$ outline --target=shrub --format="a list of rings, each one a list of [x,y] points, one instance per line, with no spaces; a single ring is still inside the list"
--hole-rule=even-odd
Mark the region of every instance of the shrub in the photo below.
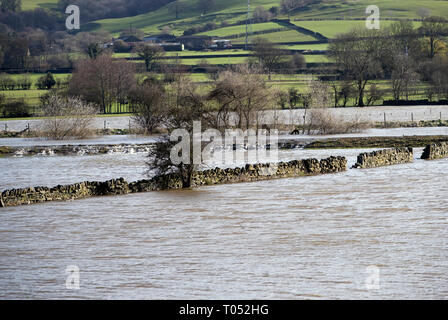
[[[329,108],[320,108],[318,109],[311,109],[309,116],[309,132],[312,132],[316,134],[338,134],[359,132],[369,127],[367,123],[362,123],[356,115],[353,119],[345,119],[340,116],[335,115]]]
[[[36,85],[37,85],[38,89],[44,90],[46,89],[48,90],[52,88],[56,83],[56,82],[53,76],[49,71],[47,74],[39,78]]]
[[[130,52],[131,47],[130,46],[130,45],[122,40],[118,40],[114,42],[113,49],[115,53],[123,53]]]
[[[311,81],[308,87],[308,94],[310,98],[308,116],[305,109],[304,125],[303,132],[307,128],[308,133],[323,134],[334,134],[356,132],[366,129],[368,125],[360,122],[356,116],[352,119],[345,119],[340,116],[336,116],[329,107],[332,105],[332,98],[329,85],[321,81]]]
[[[3,74],[1,75],[0,76],[0,89],[5,91],[8,90],[14,90],[16,87],[16,82],[13,78],[8,75],[4,74]]]
[[[29,90],[31,88],[32,84],[31,79],[27,76],[21,76],[17,81],[17,88],[23,90]]]
[[[25,103],[23,99],[11,100],[7,100],[3,95],[3,101],[2,103],[0,100],[0,110],[2,117],[10,118],[19,117],[27,117],[31,116],[31,115],[29,111],[29,106]],[[1,101],[2,99],[2,98],[0,98]]]
[[[91,132],[90,128],[95,114],[98,114],[98,109],[95,105],[84,102],[80,98],[70,97],[64,97],[52,92],[43,101],[42,109],[44,117],[49,117],[43,120],[41,128],[45,137],[61,140],[70,137],[81,138],[86,138]]]

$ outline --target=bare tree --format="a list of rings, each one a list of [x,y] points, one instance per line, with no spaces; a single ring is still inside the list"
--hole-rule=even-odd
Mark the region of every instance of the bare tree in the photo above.
[[[367,91],[367,105],[373,105],[378,102],[383,98],[383,96],[382,92],[374,82],[373,84],[371,84]]]
[[[285,55],[283,50],[276,48],[275,44],[263,38],[256,38],[253,42],[253,55],[258,61],[262,68],[267,72],[269,80],[271,79],[271,75],[274,70],[279,67],[282,62],[284,61]]]
[[[448,97],[448,64],[445,59],[436,56],[431,62],[434,67],[434,71],[432,73],[430,77],[429,82],[431,86],[428,90],[428,97],[431,101],[435,95],[439,99],[445,98],[446,100]]]
[[[74,95],[79,95],[88,101],[95,103],[101,106],[101,110],[105,113],[111,111],[111,107],[114,102],[125,102],[127,93],[135,82],[135,66],[133,63],[124,61],[116,61],[107,55],[102,55],[95,59],[87,59],[79,61],[72,76],[69,87],[69,94]]]
[[[422,58],[422,42],[418,35],[418,30],[414,28],[412,21],[405,20],[401,20],[391,24],[388,31],[391,37],[390,37],[392,41],[388,40],[388,44],[391,48],[391,54],[395,57],[401,54],[406,55],[410,57],[415,60],[418,60]]]
[[[417,14],[421,19],[422,20],[423,20],[428,17],[431,16],[431,12],[430,9],[422,7],[422,8],[417,9],[416,14],[417,12]]]
[[[193,135],[194,121],[201,121],[205,105],[203,96],[199,91],[197,86],[190,80],[186,77],[180,77],[170,84],[166,90],[164,111],[165,117],[164,124],[170,135],[177,129],[182,129],[186,134],[184,142],[186,146],[183,150],[175,150],[175,145],[179,141],[171,141],[169,134],[162,137],[155,147],[151,149],[147,164],[149,173],[159,175],[174,173],[180,176],[183,188],[190,188],[193,174],[198,168],[200,164],[193,162],[193,143],[194,139]],[[173,153],[177,155],[180,151],[182,152],[182,159],[187,159],[176,163],[173,160]]]
[[[237,67],[233,70],[229,70],[221,72],[212,90],[209,95],[209,99],[214,101],[218,104],[217,116],[219,120],[226,124],[229,124],[229,114],[236,115],[236,124],[238,128],[247,129],[254,127],[257,123],[257,113],[264,110],[270,109],[274,104],[274,96],[263,77],[258,71],[243,65]]]
[[[154,44],[143,44],[136,47],[134,50],[140,58],[144,60],[145,65],[147,73],[148,72],[153,71],[154,67],[157,62],[157,60],[161,58],[165,53],[165,52],[161,46]]]
[[[416,86],[419,82],[419,76],[414,68],[415,63],[410,57],[406,55],[400,54],[395,57],[395,61],[393,71],[391,76],[392,88],[393,95],[395,100],[399,100],[403,96],[408,100],[411,89]]]
[[[21,10],[22,1],[20,0],[1,0],[0,3],[0,9],[3,11],[9,10],[10,11],[17,12]]]
[[[308,5],[313,1],[311,0],[283,0],[280,2],[280,6],[281,10],[284,14],[288,14],[288,18],[289,18],[291,13],[294,11],[304,7]]]
[[[336,62],[346,78],[351,80],[355,83],[357,91],[357,106],[364,107],[364,95],[366,86],[368,82],[382,74],[382,56],[384,46],[384,42],[377,31],[373,30],[366,30],[361,29],[357,30],[353,30],[349,33],[338,36],[330,45],[329,50],[329,56]]]
[[[186,65],[182,64],[180,57],[176,54],[176,55],[172,57],[172,59],[169,64],[166,64],[162,65],[162,68],[164,77],[164,81],[168,83],[178,80],[184,76],[187,72],[188,67]]]
[[[309,114],[306,121],[306,117],[304,117],[303,133],[306,129],[308,133],[327,134],[332,134],[354,132],[364,129],[366,125],[360,122],[358,118],[349,119],[345,119],[341,116],[337,116],[331,109],[332,101],[331,87],[326,83],[321,81],[311,81],[307,89],[310,98],[309,107]]]
[[[86,49],[85,47],[85,52],[91,59],[95,59],[99,56],[104,52],[104,48],[102,48],[100,44],[92,42],[92,43],[87,44]]]
[[[429,58],[433,58],[439,50],[440,43],[444,42],[443,41],[443,36],[448,30],[448,21],[442,17],[432,16],[424,19],[421,27],[421,31],[424,36],[428,38],[429,42],[429,55],[428,53]]]
[[[137,84],[131,91],[129,95],[131,101],[135,108],[135,112],[132,117],[133,121],[142,129],[147,133],[153,133],[159,127],[163,125],[166,118],[165,105],[166,92],[164,86],[157,81],[152,81],[147,79],[141,84]]]
[[[259,6],[255,8],[253,15],[253,20],[258,23],[270,21],[272,19],[273,15],[270,11],[266,10],[263,6]]]

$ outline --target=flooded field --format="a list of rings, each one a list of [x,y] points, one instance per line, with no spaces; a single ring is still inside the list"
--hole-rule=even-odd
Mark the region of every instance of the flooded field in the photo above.
[[[338,108],[329,108],[328,110],[335,116],[344,119],[354,119],[366,122],[384,122],[385,118],[387,122],[399,122],[429,120],[448,120],[448,107],[444,105],[430,105],[428,106],[402,106],[398,107],[394,106],[378,106],[359,108],[354,107]],[[109,129],[127,129],[134,127],[135,125],[129,116],[112,116],[110,117],[96,117],[93,123],[93,128],[98,129],[108,128]],[[286,124],[297,123],[303,119],[305,109],[294,109],[292,110],[278,110],[274,112],[269,112],[264,116],[266,123],[271,123],[275,118],[280,123]],[[39,128],[41,124],[41,120],[37,119],[31,120],[14,120],[0,121],[0,128],[3,129],[6,125],[9,130],[14,131],[20,131],[25,129],[29,125],[31,129],[35,129]]]
[[[417,159],[414,163],[366,170],[350,170],[339,174],[203,187],[192,190],[155,192],[17,207],[0,208],[0,298],[39,299],[67,298],[186,299],[323,299],[327,298],[370,299],[448,298],[448,223],[447,219],[448,191],[445,174],[448,170],[448,159],[429,162]],[[90,156],[44,156],[0,158],[1,177],[0,189],[41,185],[51,185],[123,177],[129,180],[142,179],[145,174],[145,153],[127,154],[116,153]],[[279,152],[280,160],[344,155],[352,166],[358,153],[371,150],[308,150],[295,149]],[[80,268],[80,290],[66,289],[66,268],[73,265]],[[378,286],[373,288],[366,286],[370,273],[368,267],[378,270]],[[420,157],[421,149],[415,149],[415,157]]]

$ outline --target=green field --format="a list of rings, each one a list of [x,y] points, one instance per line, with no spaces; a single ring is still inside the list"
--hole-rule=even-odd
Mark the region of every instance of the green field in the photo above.
[[[181,62],[184,65],[198,65],[202,63],[203,62],[205,62],[212,65],[226,65],[239,64],[243,64],[247,62],[248,58],[249,57],[234,57],[228,56],[230,57],[222,58],[212,58],[190,59],[182,59]],[[166,59],[168,60],[163,60],[169,63],[174,63],[174,60],[172,60]]]
[[[290,30],[286,31],[276,32],[252,36],[251,39],[259,37],[265,39],[275,43],[292,42],[315,41],[316,39],[312,37],[298,32],[294,30]],[[245,37],[240,37],[242,38],[232,39],[232,43],[236,44],[240,43],[240,44],[245,42]]]
[[[327,43],[323,43],[324,44],[301,45],[280,45],[279,48],[290,50],[309,50],[313,51],[318,50],[327,50],[329,45]]]
[[[232,23],[245,20],[247,5],[246,0],[215,0],[216,5],[210,13],[202,16],[197,5],[198,0],[183,0],[185,6],[182,10],[179,19],[175,19],[171,3],[153,12],[146,13],[131,17],[99,20],[92,24],[81,27],[91,29],[99,28],[117,34],[133,25],[133,27],[142,29],[147,34],[159,33],[164,27],[169,26],[175,35],[180,35],[185,30],[194,26],[202,25],[209,22],[219,23],[223,22]],[[438,0],[348,0],[344,1],[336,0],[323,0],[310,5],[309,9],[291,13],[291,20],[320,19],[334,21],[338,19],[346,19],[337,21],[341,23],[334,26],[332,21],[330,25],[314,26],[323,33],[332,38],[336,33],[346,31],[349,26],[357,25],[351,20],[367,18],[365,10],[368,5],[377,5],[380,9],[381,18],[395,19],[409,18],[414,19],[419,18],[417,12],[421,8],[428,8],[433,15],[448,16],[448,6],[446,1]],[[39,7],[52,8],[56,6],[57,0],[22,0],[22,9],[27,10]],[[266,8],[279,5],[280,0],[251,0],[251,9],[261,5]],[[214,30],[203,34],[212,34],[216,32],[224,32],[223,36],[238,33],[230,30]],[[267,23],[266,26],[254,26],[252,31],[258,31],[258,28],[267,28],[272,23]],[[237,26],[235,30],[239,30],[241,26]],[[278,18],[288,18],[285,15]],[[361,25],[364,21],[358,21]]]
[[[333,38],[356,27],[364,27],[367,15],[364,11],[368,5],[377,5],[380,9],[382,28],[389,26],[393,22],[385,19],[418,19],[417,9],[425,8],[429,9],[433,15],[448,17],[448,0],[324,0],[314,2],[307,9],[294,12],[290,15],[291,22],[297,25],[320,33],[329,38]],[[246,17],[247,0],[215,0],[216,5],[211,12],[204,15],[200,13],[197,4],[198,0],[182,0],[186,5],[180,15],[179,19],[175,19],[171,3],[153,12],[146,13],[131,17],[100,20],[81,27],[87,30],[108,30],[115,36],[130,26],[141,29],[147,34],[159,34],[165,28],[169,27],[173,35],[182,35],[185,30],[212,22],[218,25],[224,22],[228,24],[245,21]],[[248,58],[231,56],[237,54],[250,54],[243,50],[227,50],[225,51],[202,51],[166,52],[167,57],[178,55],[184,65],[198,65],[204,61],[213,65],[220,65],[245,63]],[[314,41],[313,37],[302,34],[294,30],[286,30],[257,35],[252,35],[251,40],[259,36],[274,42],[279,43]],[[294,87],[303,89],[307,86],[309,76],[301,75],[273,75],[270,82],[273,86],[284,89]],[[10,98],[24,98],[29,105],[38,105],[40,96],[47,91],[35,89],[35,83],[42,74],[29,74],[33,85],[32,90],[22,91],[8,91],[0,92]],[[245,31],[245,25],[236,25],[199,33],[199,35],[219,36],[224,38],[236,35],[242,35]],[[56,6],[58,0],[22,0],[22,8],[26,10],[40,7],[52,9]],[[280,45],[282,49],[299,50],[324,50],[328,49],[328,44],[317,44],[315,45]],[[279,24],[271,22],[252,24],[252,32],[263,31],[282,28]],[[280,0],[251,0],[251,10],[261,5],[267,9],[279,5]],[[325,55],[305,55],[306,63],[328,63],[329,61]],[[208,76],[204,74],[192,74],[190,78],[199,83],[205,83],[210,81]],[[391,84],[387,81],[377,81],[378,86],[382,89],[389,89]],[[129,53],[113,54],[117,58],[124,58],[137,56]],[[231,39],[233,43],[240,44],[245,42],[245,37],[240,37],[235,39]],[[223,58],[201,58],[205,55],[210,56],[223,54],[228,56]],[[286,19],[288,15],[281,15],[275,18]],[[69,75],[53,75],[62,79]],[[193,56],[195,59],[181,59],[186,56]],[[421,24],[415,21],[413,26],[417,27]],[[204,84],[201,88],[205,90],[208,84]],[[81,15],[84,10],[81,6]]]
[[[216,8],[211,12],[202,16],[199,12],[197,6],[197,0],[185,0],[186,6],[178,20],[174,20],[174,14],[169,9],[172,3],[156,11],[131,17],[100,20],[96,22],[98,27],[116,34],[125,29],[131,24],[149,34],[159,33],[164,27],[169,26],[175,34],[180,35],[185,30],[193,26],[203,25],[208,22],[220,23],[224,21],[231,23],[245,20],[245,15],[247,2],[240,0],[216,0]],[[291,20],[298,19],[320,19],[327,20],[344,19],[349,21],[340,20],[342,27],[337,26],[334,30],[330,27],[322,26],[322,30],[327,33],[330,37],[339,32],[343,32],[355,24],[350,20],[357,19],[362,19],[367,17],[365,10],[368,5],[377,5],[380,9],[381,18],[395,19],[404,18],[418,19],[417,11],[421,8],[429,8],[433,15],[448,16],[448,6],[446,1],[434,0],[358,0],[354,1],[324,0],[310,6],[309,10],[304,10],[292,13]],[[278,5],[280,1],[270,0],[251,0],[251,8],[261,5],[267,8]],[[287,18],[287,16],[281,16],[278,18]],[[211,34],[207,32],[203,34]]]
[[[241,50],[233,49],[235,50],[213,51],[185,51],[167,52],[166,51],[165,56],[170,57],[170,56],[174,57],[178,56],[181,58],[185,56],[198,56],[198,58],[202,56],[225,55],[229,55],[229,56],[233,55],[242,54],[251,54],[251,51]],[[134,53],[114,53],[112,56],[115,58],[126,58],[137,57],[138,55]]]
[[[40,7],[40,8],[44,8],[51,9],[56,7],[58,0],[22,0],[22,10],[29,10],[34,9]]]
[[[365,20],[327,20],[323,21],[292,21],[295,25],[315,31],[329,38],[335,38],[339,34],[348,32],[355,28],[360,28],[365,27]],[[384,20],[380,22],[380,28],[386,28],[391,25],[394,21]],[[418,27],[422,24],[419,22],[414,22],[414,27]]]
[[[29,78],[32,83],[32,88],[33,88],[37,89],[36,84],[36,83],[40,77],[44,76],[46,74],[40,73],[28,73],[26,74],[9,74],[8,76],[17,81],[18,80],[25,77]],[[67,81],[67,78],[71,76],[71,74],[64,73],[66,74],[52,74],[55,79],[55,80],[59,79],[62,81]]]
[[[290,88],[294,88],[301,92],[306,92],[310,80],[318,78],[312,75],[298,75],[294,74],[288,75],[278,75],[274,74],[269,82],[268,80],[268,85],[269,85],[280,90],[287,90]],[[4,94],[10,98],[23,98],[30,107],[38,107],[40,103],[39,97],[46,93],[46,90],[29,90],[25,91],[0,91],[0,94]],[[205,74],[193,74],[189,76],[197,83],[201,83],[199,88],[202,93],[206,93],[211,87],[211,83],[209,77]],[[378,89],[386,91],[383,96],[383,100],[392,99],[392,95],[390,91],[390,82],[387,80],[379,80],[377,81],[373,81],[367,86],[367,90],[373,84],[377,85]],[[415,95],[411,95],[409,99],[420,99],[427,98],[423,95],[426,85],[421,85],[419,88],[419,93]],[[111,109],[111,112],[116,113],[120,112],[125,113],[129,111],[127,106],[122,106],[122,109],[118,110],[118,106],[114,104]],[[350,99],[348,105],[351,106],[355,104],[355,99]],[[36,111],[36,115],[39,115],[38,110],[34,109]]]
[[[40,97],[48,91],[46,90],[30,89],[32,90],[18,90],[0,91],[0,94],[4,95],[7,99],[24,99],[24,100],[27,104],[31,106],[35,106],[39,105],[40,101]]]
[[[246,29],[246,25],[237,25],[239,26],[234,26],[221,28],[213,30],[206,32],[198,33],[198,35],[205,35],[221,37],[226,37],[234,35],[239,35],[245,33]],[[266,23],[262,23],[252,24],[250,28],[252,32],[264,31],[268,30],[277,29],[282,29],[287,30],[287,28],[281,26],[276,23],[268,22]]]
[[[327,63],[331,62],[328,58],[327,56],[323,55],[304,55],[306,63]]]

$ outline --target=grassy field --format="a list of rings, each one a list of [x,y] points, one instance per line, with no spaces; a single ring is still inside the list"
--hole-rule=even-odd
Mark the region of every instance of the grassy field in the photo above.
[[[30,89],[32,90],[18,90],[0,91],[0,94],[4,95],[7,99],[24,99],[24,100],[27,104],[31,106],[35,106],[39,105],[40,101],[40,97],[48,91],[46,90]]]
[[[329,45],[330,44],[324,43],[322,44],[303,45],[280,45],[279,48],[291,50],[312,50],[310,51],[319,50],[327,50]]]
[[[185,30],[193,26],[202,25],[208,22],[220,23],[224,21],[230,23],[245,20],[246,1],[238,0],[217,0],[213,11],[205,15],[201,15],[197,6],[197,0],[184,0],[186,6],[178,20],[174,20],[174,14],[169,9],[172,3],[156,11],[132,17],[100,20],[96,22],[98,27],[116,34],[123,30],[128,28],[131,23],[134,27],[139,28],[149,34],[158,33],[167,25],[171,28],[174,34],[181,34]],[[366,18],[365,8],[369,5],[377,5],[380,9],[381,18],[397,19],[402,18],[418,18],[417,10],[421,8],[428,8],[435,15],[448,16],[448,6],[445,1],[435,0],[358,0],[354,1],[324,0],[310,6],[308,10],[304,10],[292,13],[291,19],[320,19],[329,20],[342,19],[349,20]],[[267,8],[278,5],[280,1],[270,0],[251,0],[251,8],[261,5]],[[355,23],[351,22],[345,24],[345,20],[340,20],[342,27],[336,26],[335,32],[332,28],[327,28],[327,33],[330,37],[339,29],[343,31]],[[279,16],[283,19],[288,16]]]
[[[320,33],[329,38],[335,38],[338,34],[345,33],[355,28],[361,28],[365,27],[365,20],[326,20],[324,21],[292,21],[295,25],[315,31]],[[393,21],[384,20],[380,22],[380,28],[385,28],[389,26]],[[414,22],[414,27],[418,27],[422,24],[419,22]]]
[[[251,39],[257,38],[258,37],[263,38],[275,43],[290,42],[316,41],[316,39],[312,37],[298,32],[294,30],[290,30],[286,31],[276,32],[252,36]],[[245,42],[245,36],[240,38],[232,39],[232,43],[236,44]]]
[[[185,30],[193,26],[203,25],[208,22],[220,23],[224,21],[228,23],[245,20],[247,2],[243,0],[215,0],[216,4],[212,11],[205,15],[201,14],[198,5],[198,0],[183,0],[185,6],[181,12],[180,17],[176,20],[171,8],[173,4],[171,3],[153,12],[146,13],[131,17],[99,20],[92,25],[81,27],[99,28],[117,34],[133,25],[133,27],[142,29],[147,34],[159,33],[164,27],[169,26],[174,34],[179,35]],[[327,33],[331,37],[340,30],[344,31],[349,26],[354,24],[351,19],[355,18],[359,19],[366,18],[365,8],[369,5],[377,5],[380,9],[381,18],[397,19],[402,18],[419,18],[417,12],[421,8],[428,8],[432,14],[440,16],[448,16],[448,6],[446,1],[438,0],[349,0],[345,1],[335,0],[322,0],[313,4],[306,10],[291,13],[291,19],[322,19],[327,20],[344,19],[350,21],[339,20],[341,25],[337,24],[334,29],[330,25],[322,26],[323,34]],[[27,10],[39,7],[48,8],[55,8],[57,0],[22,0],[22,9]],[[261,5],[266,8],[279,5],[279,0],[251,0],[251,9]],[[257,28],[267,28],[269,24],[265,26],[254,26],[253,30],[257,32]],[[234,32],[229,30],[222,30],[216,32]],[[283,18],[288,16],[279,16]]]
[[[228,56],[230,57],[222,58],[209,58],[187,59],[181,59],[181,63],[185,65],[198,65],[202,63],[203,62],[207,62],[208,64],[215,65],[224,65],[241,64],[246,63],[248,58],[246,57],[236,57]],[[167,59],[168,60],[163,60],[169,63],[173,63],[176,61]]]
[[[106,19],[97,21],[99,27],[113,33],[117,33],[129,27],[131,23],[134,27],[139,28],[148,34],[155,33],[159,33],[162,28],[166,26],[170,26],[175,34],[182,34],[184,30],[196,25],[201,25],[209,22],[213,22],[218,24],[224,21],[231,23],[235,22],[244,18],[247,7],[247,2],[239,0],[219,0],[215,1],[215,7],[213,11],[203,16],[198,8],[198,0],[184,0],[185,7],[182,11],[178,20],[175,20],[174,14],[170,9],[173,4],[169,4],[156,11],[136,16],[117,19]],[[264,6],[268,8],[275,5],[278,5],[279,1],[271,0],[252,0],[250,5],[254,8],[260,5]]]
[[[179,56],[180,58],[186,56],[198,56],[198,58],[202,56],[225,55],[230,55],[228,56],[239,54],[251,54],[252,52],[250,51],[234,49],[234,50],[211,51],[185,51],[167,52],[166,51],[165,56],[169,57],[171,56],[176,57],[174,56]],[[135,57],[139,56],[137,54],[129,53],[114,53],[113,56],[115,58],[126,58]]]
[[[24,74],[14,74],[8,75],[11,77],[16,80],[23,77],[29,77],[32,82],[36,82],[39,78],[45,75],[45,73],[28,73]],[[67,73],[63,73],[59,74],[56,73],[52,76],[56,79],[66,80],[71,74]]]
[[[56,7],[58,0],[22,0],[22,10],[29,10],[34,9],[40,7],[40,8],[44,8],[51,9]]]
[[[326,57],[328,56],[322,55],[304,55],[306,63],[327,63],[332,62]]]
[[[232,55],[227,56],[229,57],[209,58],[185,59],[181,59],[181,63],[185,65],[199,65],[204,62],[206,62],[212,65],[223,65],[242,64],[247,62],[248,57],[232,57]],[[305,55],[305,59],[307,63],[328,63],[330,62],[325,55]],[[174,60],[167,59],[163,61],[169,63],[174,63]]]
[[[317,75],[296,74],[273,74],[268,84],[277,89],[286,90],[290,88],[295,88],[302,92],[306,91],[309,81],[318,79]],[[33,89],[31,90],[0,91],[0,94],[4,94],[7,98],[24,99],[28,105],[34,107],[39,106],[40,102],[39,98],[48,91]],[[211,81],[208,75],[203,73],[188,74],[189,76],[195,83],[201,83],[201,88],[205,93],[210,87]],[[390,91],[390,80],[378,80],[370,82],[368,87],[372,84],[376,85],[378,89],[388,92],[384,95],[384,99],[392,99],[392,95]],[[424,99],[423,93],[427,85],[424,84],[419,86],[419,94],[409,97],[412,99]],[[128,111],[125,105],[123,109],[118,110],[118,106],[114,105],[112,108],[112,112],[128,112]],[[209,61],[213,64],[220,64],[227,61],[220,60],[217,57],[215,61]],[[350,98],[349,105],[353,105],[356,100]],[[268,80],[267,74],[264,79]],[[316,59],[317,62],[323,62]],[[239,61],[235,60],[233,61],[236,63]],[[187,61],[195,59],[188,59]]]
[[[246,29],[246,25],[237,25],[239,26],[234,26],[221,28],[213,30],[206,32],[198,33],[198,35],[205,35],[221,37],[226,37],[234,35],[239,35],[245,33]],[[254,32],[270,30],[275,29],[281,29],[288,30],[288,29],[277,24],[277,23],[268,22],[266,23],[259,23],[251,25],[251,31]]]
[[[409,18],[413,19],[419,18],[417,11],[421,8],[426,8],[430,10],[433,15],[444,16],[448,15],[448,7],[444,1],[434,0],[357,0],[351,1],[325,0],[317,4],[311,6],[310,10],[305,10],[294,15],[294,18],[322,19],[326,20],[333,19],[345,19],[349,20],[355,18],[364,18],[368,16],[365,12],[368,5],[374,5],[379,6],[381,18],[391,18],[396,19]]]

